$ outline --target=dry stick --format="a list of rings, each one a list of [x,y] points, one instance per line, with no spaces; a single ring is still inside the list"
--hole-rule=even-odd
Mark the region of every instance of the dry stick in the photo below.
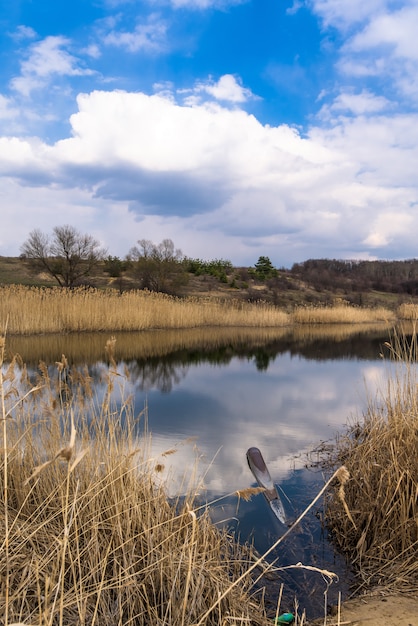
[[[23,403],[23,402],[28,396],[44,387],[44,385],[39,385],[37,386],[32,388],[28,391],[22,396],[19,399],[7,412],[2,419],[7,419],[18,405]],[[0,361],[2,364],[2,357],[0,357]],[[3,384],[3,379],[1,382],[2,386]]]
[[[60,571],[57,582],[55,595],[51,612],[50,626],[52,626],[54,618],[54,613],[58,595],[60,592],[59,617],[59,625],[63,626],[64,600],[64,588],[65,560],[67,549],[70,530],[74,514],[79,484],[78,480],[71,509],[69,511],[70,483],[70,478],[72,471],[72,467],[70,467],[70,462],[74,447],[76,435],[73,413],[71,413],[71,432],[69,444],[58,452],[52,460],[47,462],[36,468],[29,480],[45,467],[52,463],[60,457],[64,458],[67,462],[66,487],[63,508],[63,536],[61,552],[61,560]]]
[[[334,479],[340,475],[343,468],[346,473],[347,471],[345,466],[341,466],[331,477],[313,500],[292,525],[269,549],[254,562],[248,570],[247,570],[232,583],[227,590],[220,595],[215,603],[211,606],[194,626],[201,626],[216,606],[220,604],[220,603],[232,589],[244,579],[252,571],[262,563],[266,556],[272,552],[290,533],[300,522],[312,507],[319,499],[330,485]]]
[[[193,560],[195,549],[195,543],[196,521],[196,515],[194,511],[188,510],[189,513],[192,518],[192,531],[190,543],[189,557],[189,561],[186,581],[183,602],[182,615],[182,619],[181,624],[184,626],[185,622],[185,617],[188,599],[189,590],[191,577],[191,573],[193,568]]]
[[[279,617],[281,603],[284,585],[281,583],[278,601],[277,601],[275,618],[274,623],[277,623],[278,615]]]
[[[112,548],[112,542],[109,542],[106,552],[105,558],[103,560],[102,569],[100,582],[99,587],[97,591],[97,595],[94,612],[91,623],[94,626],[98,614],[100,601],[102,592],[104,587],[105,579],[105,571],[108,564],[108,559],[110,552]]]
[[[338,598],[338,612],[337,616],[338,620],[338,624],[342,623],[341,622],[341,591],[339,591]]]
[[[7,317],[5,330],[3,335],[0,339],[0,384],[1,406],[1,416],[3,424],[4,468],[4,482],[3,486],[4,494],[4,516],[5,536],[4,545],[6,562],[5,581],[5,605],[4,624],[7,626],[8,622],[9,602],[9,523],[8,500],[8,461],[7,438],[7,426],[5,400],[3,373],[3,367],[5,352],[5,341],[8,319]]]
[[[65,559],[68,543],[69,534],[73,519],[79,485],[79,480],[77,483],[73,503],[69,511],[69,490],[70,468],[67,469],[66,489],[64,511],[64,535],[62,545],[61,565],[59,577],[57,583],[57,587],[53,605],[55,609],[55,606],[58,592],[60,591],[59,625],[63,626],[64,600],[64,589]],[[51,625],[54,617],[54,608],[51,612]]]

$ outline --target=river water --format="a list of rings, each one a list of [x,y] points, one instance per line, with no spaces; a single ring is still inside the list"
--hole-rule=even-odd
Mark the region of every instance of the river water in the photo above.
[[[316,465],[316,450],[334,442],[336,436],[362,417],[369,401],[384,391],[388,368],[384,345],[390,338],[390,328],[373,326],[264,330],[160,331],[117,335],[114,356],[126,393],[133,394],[136,411],[141,412],[146,407],[148,427],[152,438],[152,456],[164,468],[162,475],[171,494],[180,495],[193,485],[209,508],[214,522],[228,527],[243,541],[251,541],[260,553],[267,551],[287,529],[274,516],[262,494],[254,496],[248,503],[235,493],[257,484],[247,465],[246,450],[253,445],[260,449],[281,495],[290,524],[309,504],[325,483],[326,477]],[[335,553],[326,533],[320,500],[298,526],[267,558],[279,569],[269,582],[267,598],[274,606],[283,583],[282,608],[292,610],[295,595],[310,618],[323,615],[324,605],[336,603],[340,591],[344,599],[349,594],[352,575],[341,556]],[[20,338],[9,337],[8,349],[21,355],[29,370],[34,373],[41,359],[52,369],[64,353],[72,369],[87,366],[96,386],[98,396],[105,392],[102,374],[108,367],[104,346],[108,336],[88,335]],[[301,568],[282,569],[299,563],[338,574],[340,579],[328,586],[328,579],[318,572]]]

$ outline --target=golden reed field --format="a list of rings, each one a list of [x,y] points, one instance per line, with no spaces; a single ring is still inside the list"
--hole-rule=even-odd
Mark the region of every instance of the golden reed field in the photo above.
[[[22,286],[5,286],[0,288],[0,322],[4,324],[7,320],[8,334],[60,333],[92,331],[134,331],[152,329],[171,329],[217,327],[280,327],[292,324],[327,324],[350,323],[393,322],[398,315],[385,308],[365,308],[350,306],[338,299],[333,306],[298,306],[292,313],[288,313],[270,304],[262,302],[252,303],[240,300],[225,300],[207,297],[203,298],[193,297],[181,298],[139,290],[128,291],[121,294],[115,290],[102,291],[91,289],[34,288]],[[399,316],[410,319],[416,319],[418,307],[414,305],[400,305]]]

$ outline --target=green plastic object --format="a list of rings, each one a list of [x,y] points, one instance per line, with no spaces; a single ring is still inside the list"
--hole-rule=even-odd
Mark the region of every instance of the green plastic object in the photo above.
[[[289,613],[284,613],[279,616],[276,620],[276,626],[283,625],[287,625],[292,624],[294,620],[294,616],[293,614],[288,612]]]

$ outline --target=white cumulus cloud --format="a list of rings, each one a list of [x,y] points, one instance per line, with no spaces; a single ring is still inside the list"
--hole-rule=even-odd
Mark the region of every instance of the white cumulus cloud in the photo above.
[[[92,212],[100,226],[100,237],[108,247],[118,231],[118,249],[113,252],[124,255],[140,236],[160,241],[163,236],[169,237],[189,255],[231,257],[235,263],[251,263],[259,254],[269,254],[277,263],[316,256],[319,245],[323,255],[342,258],[371,256],[396,257],[412,256],[416,246],[414,233],[418,229],[416,167],[418,160],[418,121],[416,115],[340,117],[331,128],[312,127],[303,137],[297,129],[284,125],[274,127],[262,124],[253,116],[238,108],[231,109],[212,102],[191,106],[177,103],[172,97],[117,91],[96,91],[78,96],[78,112],[71,117],[72,136],[50,145],[40,141],[5,139],[0,143],[0,173],[30,199],[34,186],[44,188],[43,201],[50,190],[49,223],[55,225],[63,221],[60,217],[74,194],[77,207],[87,206],[85,218],[81,207],[78,211],[78,227],[90,230]],[[23,241],[27,230],[35,227],[38,219],[35,212],[19,227]]]
[[[65,49],[71,44],[68,38],[60,36],[49,36],[44,39],[33,44],[29,48],[26,54],[27,58],[21,62],[21,74],[11,80],[11,85],[12,89],[25,96],[29,96],[32,91],[39,88],[44,87],[52,76],[76,76],[91,75],[93,72],[87,68],[82,67],[78,59]]]
[[[217,82],[198,83],[195,88],[194,93],[204,92],[214,97],[216,100],[227,101],[234,103],[243,103],[254,97],[250,89],[243,87],[239,80],[234,76],[230,74],[222,75]]]

